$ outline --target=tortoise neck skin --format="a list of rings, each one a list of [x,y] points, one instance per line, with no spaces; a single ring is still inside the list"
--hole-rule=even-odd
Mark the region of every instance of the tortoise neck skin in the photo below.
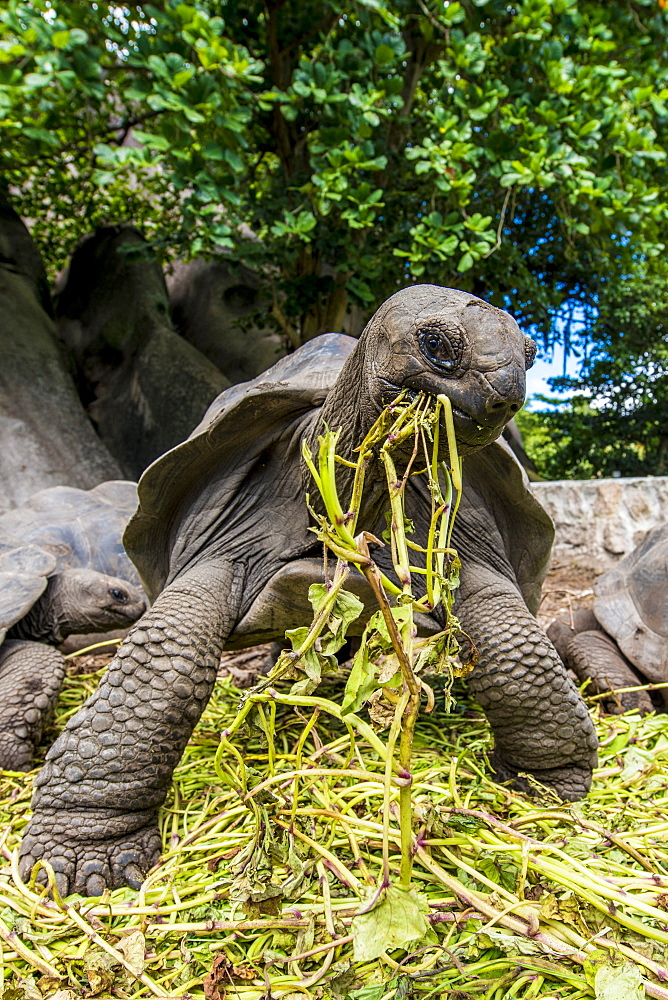
[[[337,446],[337,453],[353,463],[357,457],[355,451],[373,425],[385,404],[375,399],[371,389],[372,372],[368,347],[369,331],[368,326],[360,338],[358,345],[345,363],[337,380],[306,436],[309,445],[314,455],[318,454],[318,437],[327,429],[341,431]],[[382,507],[386,498],[383,487],[384,473],[380,462],[374,456],[366,472],[363,506],[359,513],[358,524],[360,529],[372,530],[382,513]],[[354,476],[354,470],[342,465],[337,465],[337,484],[342,503],[347,503],[351,496]],[[320,498],[316,494],[308,469],[303,465],[306,487],[317,510],[321,508]]]
[[[510,315],[465,292],[432,285],[418,285],[400,291],[385,302],[369,322],[325,402],[307,439],[312,450],[317,453],[317,438],[326,426],[332,430],[342,427],[337,452],[349,460],[385,406],[391,403],[403,389],[447,395],[451,401],[459,454],[470,454],[493,442],[525,401],[525,372],[535,357],[535,343],[523,335]],[[383,503],[383,473],[379,462],[373,462],[366,475],[365,509],[360,512],[360,527],[372,527]],[[352,470],[340,466],[340,496],[349,496],[353,477]]]
[[[9,638],[39,641],[54,644],[61,643],[68,635],[108,631],[129,626],[141,616],[146,608],[144,598],[138,588],[124,580],[84,568],[63,570],[49,578],[45,591],[29,612],[8,631]]]

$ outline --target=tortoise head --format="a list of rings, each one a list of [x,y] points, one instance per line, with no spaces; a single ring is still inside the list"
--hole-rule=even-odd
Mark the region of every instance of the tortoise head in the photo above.
[[[146,601],[140,589],[127,581],[85,568],[64,570],[52,577],[44,597],[63,637],[72,634],[107,631],[128,626],[138,619],[146,609]]]
[[[462,455],[478,450],[497,438],[505,425],[521,407],[525,398],[525,372],[533,362],[536,351],[535,342],[523,335],[514,319],[507,313],[466,292],[432,285],[416,285],[396,293],[384,303],[372,318],[365,331],[364,363],[368,396],[376,412],[393,400],[402,389],[447,395],[452,403],[456,436]]]

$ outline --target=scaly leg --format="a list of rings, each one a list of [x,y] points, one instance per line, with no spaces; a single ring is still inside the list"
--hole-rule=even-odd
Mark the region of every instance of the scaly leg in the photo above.
[[[587,679],[591,681],[588,693],[602,693],[630,687],[636,687],[644,683],[621,653],[615,642],[601,630],[583,632],[573,635],[567,644],[565,662],[575,673],[581,682]],[[655,711],[647,691],[630,691],[611,696],[605,700],[606,710],[614,714],[635,710],[643,715]]]
[[[37,642],[12,640],[4,643],[0,651],[0,768],[19,771],[31,770],[34,746],[39,742],[44,727],[51,717],[65,676],[65,660],[57,649]]]
[[[222,646],[236,619],[234,576],[231,566],[200,566],[169,585],[134,628],[115,656],[95,693],[70,722],[51,750],[37,779],[33,815],[21,845],[21,870],[27,878],[38,859],[48,860],[53,867],[61,893],[97,894],[126,884],[136,888],[159,856],[160,843],[156,817],[170,784],[173,771],[213,689]]]
[[[596,763],[597,737],[585,705],[551,643],[528,610],[518,591],[509,580],[487,568],[469,564],[463,572],[457,611],[463,627],[478,648],[479,660],[467,682],[488,717],[496,739],[492,763],[501,780],[513,778],[516,785],[529,790],[527,782],[519,777],[519,772],[530,772],[542,783],[551,787],[564,799],[576,800],[585,796],[590,786],[592,769]]]

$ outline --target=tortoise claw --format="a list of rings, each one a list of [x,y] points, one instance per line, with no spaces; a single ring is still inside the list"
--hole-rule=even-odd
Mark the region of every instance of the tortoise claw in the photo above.
[[[577,801],[585,798],[591,786],[592,772],[590,767],[576,764],[549,769],[521,772],[505,761],[501,753],[495,751],[490,761],[497,781],[502,783],[510,781],[514,788],[532,796],[540,795],[540,784],[555,792],[563,801]],[[535,778],[535,785],[525,774]]]
[[[113,890],[127,885],[135,889],[140,887],[148,872],[158,860],[160,851],[160,838],[154,815],[145,813],[132,816],[110,816],[109,810],[90,810],[76,812],[67,810],[35,812],[21,844],[20,871],[23,878],[29,878],[36,862],[40,860],[48,862],[53,869],[59,892],[64,896],[74,892],[88,896],[100,896],[106,889]],[[139,824],[135,822],[133,831],[126,828],[128,819],[150,821]],[[46,873],[42,870],[37,877],[40,882],[47,883]],[[118,819],[123,819],[125,830],[118,831]],[[78,837],[73,831],[79,831]]]

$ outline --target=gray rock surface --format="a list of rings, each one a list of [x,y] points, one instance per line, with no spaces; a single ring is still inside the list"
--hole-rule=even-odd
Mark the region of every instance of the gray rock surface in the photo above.
[[[202,353],[172,330],[165,282],[159,263],[139,232],[128,226],[101,227],[83,241],[74,253],[66,280],[55,299],[60,334],[76,365],[81,397],[99,435],[128,478],[138,479],[144,469],[154,460],[187,437],[214,399],[230,382]]]
[[[579,567],[597,575],[610,569],[637,546],[649,530],[668,521],[668,477],[626,478],[543,482],[530,484],[533,494],[548,512],[555,523],[556,533],[552,556],[552,568],[575,569]]]

